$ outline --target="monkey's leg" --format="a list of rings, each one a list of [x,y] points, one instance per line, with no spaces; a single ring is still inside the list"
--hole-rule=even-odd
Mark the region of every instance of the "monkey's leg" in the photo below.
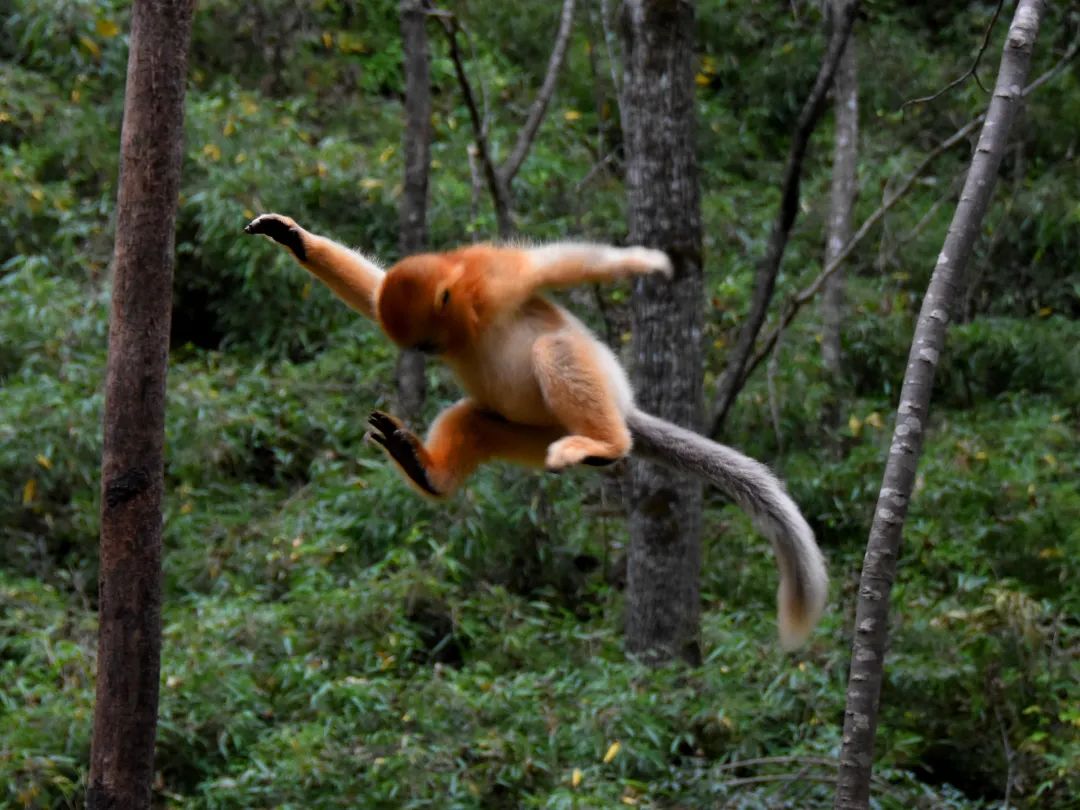
[[[601,466],[612,463],[627,454],[631,447],[631,436],[622,413],[617,404],[615,388],[608,371],[603,366],[590,337],[570,332],[561,332],[538,338],[533,349],[533,362],[545,402],[569,434],[555,441],[547,450],[545,466],[555,470],[579,463]]]
[[[244,227],[245,233],[265,235],[289,249],[297,262],[322,281],[339,297],[351,307],[367,317],[374,319],[374,294],[385,273],[383,269],[362,255],[328,239],[306,231],[288,217],[276,214],[263,214]]]
[[[548,445],[563,432],[557,429],[532,427],[506,421],[479,406],[473,400],[465,399],[443,411],[431,426],[426,442],[422,442],[396,418],[377,411],[368,418],[372,428],[371,439],[381,445],[406,478],[422,494],[437,498],[449,497],[482,463],[492,459],[504,459],[528,466],[543,467]]]

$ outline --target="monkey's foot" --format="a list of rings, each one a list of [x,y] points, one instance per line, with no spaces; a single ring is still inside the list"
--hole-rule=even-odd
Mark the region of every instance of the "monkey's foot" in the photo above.
[[[281,215],[271,213],[258,216],[244,227],[244,231],[249,234],[265,235],[282,245],[290,249],[300,261],[306,260],[306,249],[303,241],[302,230],[291,218]]]
[[[372,430],[367,436],[373,441],[381,445],[391,458],[416,486],[426,494],[440,498],[443,494],[433,485],[423,462],[426,453],[420,440],[403,426],[401,422],[391,415],[378,411],[374,411],[369,415],[368,422]]]
[[[558,471],[570,466],[582,463],[593,466],[604,466],[615,463],[621,456],[604,443],[582,436],[566,436],[551,444],[548,449],[545,461],[546,468],[550,471]]]

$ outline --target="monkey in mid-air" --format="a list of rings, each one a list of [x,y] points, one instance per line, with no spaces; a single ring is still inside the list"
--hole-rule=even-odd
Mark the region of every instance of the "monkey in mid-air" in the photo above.
[[[809,526],[776,477],[764,465],[736,451],[637,409],[627,375],[611,351],[575,317],[540,294],[543,290],[651,273],[672,276],[672,265],[664,252],[640,247],[622,248],[588,243],[560,243],[531,247],[499,247],[481,243],[446,252],[408,256],[387,270],[361,254],[304,229],[286,216],[264,213],[245,226],[246,233],[265,235],[289,249],[296,260],[351,307],[376,322],[397,346],[436,355],[452,369],[468,396],[440,413],[424,442],[391,415],[376,411],[370,415],[371,439],[380,444],[409,482],[424,495],[438,499],[451,495],[480,464],[495,458],[556,471],[575,464],[607,465],[631,452],[710,481],[750,515],[757,529],[772,542],[780,572],[778,603],[781,644],[790,649],[803,643],[823,611],[827,595],[825,563]]]

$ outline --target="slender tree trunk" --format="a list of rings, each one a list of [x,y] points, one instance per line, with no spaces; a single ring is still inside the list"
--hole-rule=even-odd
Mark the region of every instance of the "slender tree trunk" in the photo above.
[[[423,0],[400,0],[399,9],[404,59],[405,87],[403,148],[405,160],[403,190],[400,203],[400,253],[405,256],[425,250],[427,243],[427,217],[431,132],[430,57],[426,28],[426,15]],[[396,370],[398,404],[405,419],[414,423],[419,420],[426,395],[425,361],[421,353],[404,349],[399,355]]]
[[[853,210],[857,192],[858,91],[856,45],[855,36],[853,31],[849,36],[838,64],[834,81],[835,141],[828,227],[825,255],[826,265],[837,256],[851,238]],[[822,302],[823,331],[822,350],[823,363],[835,387],[843,377],[841,354],[841,327],[843,319],[844,291],[845,285],[843,271],[837,271],[829,277],[824,290]],[[834,27],[843,12],[844,0],[832,0],[832,18]],[[832,423],[838,410],[834,408]]]
[[[852,218],[857,192],[858,120],[858,92],[856,42],[853,28],[844,47],[834,78],[834,150],[825,256],[825,266],[834,261],[851,239],[853,230]],[[821,314],[823,326],[821,347],[823,364],[832,390],[823,408],[822,421],[829,428],[836,428],[841,420],[840,402],[847,389],[842,361],[841,332],[844,317],[845,279],[842,268],[828,276],[821,302]],[[843,10],[844,0],[832,0],[830,18],[834,28]],[[834,453],[839,453],[842,444],[834,430],[828,432]]]
[[[182,157],[183,111],[189,41],[194,0],[137,0],[133,5],[122,137],[107,372],[101,488],[98,673],[87,804],[88,808],[145,808],[150,806],[160,667],[161,623],[161,539],[165,394],[174,254],[174,228]]]
[[[799,115],[782,183],[781,203],[770,232],[765,254],[758,264],[749,312],[741,328],[735,345],[729,354],[727,365],[717,382],[716,399],[710,434],[718,437],[737,395],[745,383],[745,369],[758,335],[764,323],[788,240],[798,212],[802,164],[813,132],[824,108],[825,99],[853,24],[857,5],[857,0],[847,0],[838,4],[834,12],[832,34],[814,85]]]
[[[630,239],[635,243],[665,250],[674,262],[675,276],[671,282],[653,277],[637,280],[634,291],[633,373],[638,402],[644,410],[696,430],[701,422],[703,290],[700,203],[695,145],[694,44],[694,5],[686,0],[626,0],[623,19],[625,68],[622,114],[626,151]],[[628,649],[655,661],[679,657],[699,662],[699,585],[702,490],[699,481],[634,460],[630,471],[630,548],[628,562],[626,635]]]
[[[1043,8],[1042,0],[1020,0],[1007,36],[996,85],[959,202],[926,293],[915,330],[902,387],[893,436],[865,556],[858,597],[835,808],[842,810],[867,808],[886,641],[889,597],[894,578],[904,522],[922,447],[936,365],[944,344],[947,323],[960,298],[960,276],[969,258],[991,196],[1015,110],[1019,105]]]

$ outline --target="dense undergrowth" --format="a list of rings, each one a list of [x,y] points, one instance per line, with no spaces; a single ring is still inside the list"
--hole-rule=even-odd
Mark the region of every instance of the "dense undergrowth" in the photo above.
[[[741,396],[726,439],[780,469],[831,559],[833,607],[807,648],[790,657],[777,652],[773,625],[775,573],[765,542],[716,498],[707,505],[703,580],[705,664],[646,669],[620,648],[623,525],[618,471],[549,477],[492,466],[443,509],[419,501],[362,439],[365,413],[391,404],[394,355],[387,343],[269,247],[239,232],[251,213],[276,209],[391,260],[395,253],[401,158],[396,2],[206,2],[197,12],[180,217],[167,439],[165,635],[156,793],[162,807],[827,807],[842,711],[854,590],[913,320],[967,156],[946,155],[853,261],[842,381],[825,377],[812,313],[785,335],[770,394],[762,373]],[[1080,178],[1071,159],[1080,125],[1080,88],[1074,71],[1043,88],[1025,107],[970,275],[962,320],[951,330],[900,563],[874,794],[879,807],[999,807],[1006,792],[1018,807],[1075,807],[1080,720],[1076,671],[1080,505],[1078,478]],[[0,594],[0,807],[81,807],[91,721],[95,641],[97,482],[113,201],[126,48],[124,3],[19,0],[0,28]],[[753,261],[762,251],[788,133],[824,38],[811,7],[701,3],[699,112],[709,294],[707,391],[746,304]],[[869,2],[861,31],[863,128],[860,217],[877,206],[880,188],[986,103],[970,83],[932,107],[898,117],[900,101],[943,85],[966,66],[990,7],[950,2],[928,16],[898,4]],[[515,187],[523,234],[625,239],[618,124],[597,10],[586,3],[553,111]],[[524,21],[510,3],[462,3],[493,114],[493,142],[505,150],[544,64],[555,5]],[[494,221],[486,200],[474,207],[466,158],[467,123],[441,42],[433,38],[436,101],[431,240],[437,247],[492,234]],[[820,266],[830,143],[826,124],[814,143],[800,220],[779,287],[785,296]],[[626,288],[602,290],[607,325],[590,292],[566,300],[603,333],[624,341]],[[1070,23],[1056,10],[1043,25],[1034,74],[1052,65]],[[433,368],[428,416],[456,396],[452,380]],[[583,177],[610,152],[612,169]],[[827,412],[841,413],[839,428],[822,428]]]

